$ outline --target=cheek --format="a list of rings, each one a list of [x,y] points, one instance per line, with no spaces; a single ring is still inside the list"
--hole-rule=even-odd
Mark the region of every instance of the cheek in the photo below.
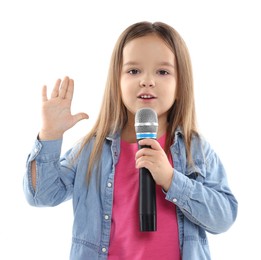
[[[124,82],[123,85],[121,81],[121,95],[122,101],[124,104],[124,105],[128,107],[128,102],[129,104],[132,95],[131,93],[131,89],[129,88],[125,85],[124,86]]]
[[[123,100],[124,98],[128,98],[132,97],[135,93],[135,87],[134,89],[133,83],[132,83],[127,80],[122,79],[120,82],[121,86],[121,91]]]
[[[173,102],[176,98],[176,91],[177,93],[176,89],[176,85],[175,87],[171,86],[170,87],[166,89],[165,94],[165,95],[168,101],[169,100],[173,100]]]
[[[170,95],[166,97],[164,104],[164,107],[165,105],[167,109],[171,108],[175,101],[175,97],[174,96],[170,96]]]
[[[124,97],[126,92],[126,88],[123,80],[120,81],[120,86],[121,94],[122,100]]]
[[[129,92],[127,88],[123,87],[121,87],[121,96],[124,103],[126,102],[126,98],[129,96]]]

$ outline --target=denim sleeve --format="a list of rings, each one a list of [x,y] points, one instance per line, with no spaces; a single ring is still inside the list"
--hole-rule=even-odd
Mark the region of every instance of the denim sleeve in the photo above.
[[[166,195],[166,199],[177,205],[189,220],[205,229],[207,231],[214,234],[224,232],[233,224],[236,218],[238,204],[228,185],[226,174],[225,170],[220,160],[213,150],[207,144],[204,149],[205,157],[204,173],[205,177],[199,176],[200,180],[196,179],[192,179],[180,172],[174,169],[174,174],[171,186]]]
[[[70,157],[72,157],[72,150],[68,151],[62,159],[60,159],[62,140],[44,141],[36,140],[32,150],[28,157],[26,164],[26,172],[24,178],[24,190],[25,196],[29,204],[33,206],[55,206],[66,200],[70,199],[72,195],[73,190],[73,186],[75,175],[75,168],[72,162],[70,164]],[[31,170],[31,163],[35,160],[36,162],[36,186],[35,191],[32,185]],[[61,162],[62,161],[69,161],[62,166]]]

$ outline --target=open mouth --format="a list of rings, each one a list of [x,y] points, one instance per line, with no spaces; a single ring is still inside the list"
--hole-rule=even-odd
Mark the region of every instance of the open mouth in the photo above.
[[[147,98],[147,100],[150,99],[155,99],[155,97],[149,94],[143,94],[139,96],[138,97],[138,98],[146,100]]]

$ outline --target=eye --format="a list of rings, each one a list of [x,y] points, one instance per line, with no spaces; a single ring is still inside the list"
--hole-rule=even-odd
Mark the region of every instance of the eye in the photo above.
[[[132,69],[127,72],[130,74],[135,75],[139,73],[140,71],[137,69]]]
[[[168,75],[170,73],[168,71],[164,70],[160,70],[157,72],[161,75]]]

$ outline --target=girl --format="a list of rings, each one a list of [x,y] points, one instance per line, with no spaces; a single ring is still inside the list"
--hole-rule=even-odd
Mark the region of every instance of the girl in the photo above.
[[[206,235],[206,231],[213,233],[226,232],[235,220],[237,213],[237,202],[228,185],[225,170],[218,157],[207,142],[198,134],[196,127],[192,72],[189,54],[183,39],[171,26],[160,22],[153,23],[141,22],[132,25],[125,30],[118,39],[112,55],[106,87],[100,113],[93,128],[80,143],[60,157],[63,134],[82,119],[87,119],[88,115],[84,113],[72,115],[70,111],[73,95],[74,81],[68,77],[57,81],[48,100],[47,95],[47,87],[43,86],[42,99],[42,126],[34,147],[27,161],[27,170],[24,180],[24,189],[27,200],[32,206],[55,206],[68,199],[73,198],[74,219],[72,243],[70,259],[74,260],[117,259],[131,260],[142,259],[170,259],[197,260],[211,259]],[[141,167],[147,168],[151,173],[157,185],[157,232],[140,232],[138,212],[138,172]],[[158,140],[150,139],[141,140],[138,144],[152,146],[138,150],[134,125],[134,119],[137,109],[148,107],[155,110],[158,116]]]

